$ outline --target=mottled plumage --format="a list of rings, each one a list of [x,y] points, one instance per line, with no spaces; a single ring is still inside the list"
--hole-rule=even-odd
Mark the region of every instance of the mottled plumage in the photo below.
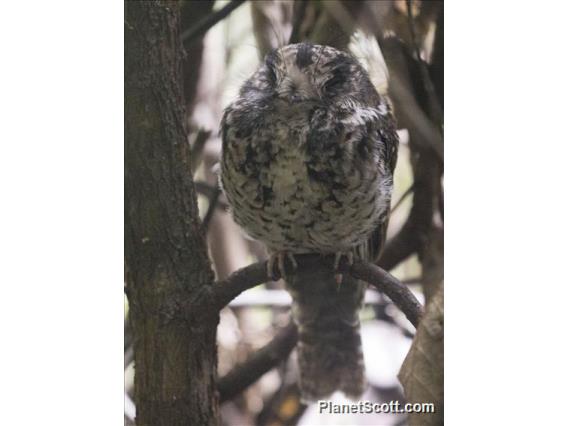
[[[222,123],[223,151],[221,181],[235,220],[248,235],[263,242],[271,253],[317,253],[326,254],[352,252],[365,259],[375,259],[384,242],[389,213],[393,173],[396,162],[398,141],[389,103],[377,93],[364,69],[352,56],[329,47],[302,43],[283,47],[270,53],[258,71],[242,86],[238,98],[226,108]],[[365,288],[364,284],[347,277],[338,290],[331,273],[289,277],[286,283],[294,299],[293,315],[300,332],[299,356],[302,396],[307,400],[322,398],[339,389],[351,396],[359,396],[364,388],[364,370],[360,345],[358,313]]]

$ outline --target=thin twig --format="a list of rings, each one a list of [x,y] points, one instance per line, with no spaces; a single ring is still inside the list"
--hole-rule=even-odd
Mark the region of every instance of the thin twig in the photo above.
[[[181,37],[184,44],[186,44],[203,35],[211,28],[246,1],[244,0],[233,0],[221,9],[211,14],[200,21],[192,27],[182,33]]]
[[[213,185],[208,184],[207,182],[201,181],[195,181],[194,183],[195,189],[197,193],[206,197],[209,199],[212,197],[215,191],[216,187]]]
[[[194,183],[195,189],[197,193],[206,197],[210,200],[212,199],[217,189],[217,187],[210,185],[205,182],[201,181],[195,181]],[[225,210],[228,208],[228,204],[227,204],[219,197],[216,207],[220,209]]]
[[[209,199],[209,205],[206,213],[204,217],[201,226],[205,234],[209,226],[210,222],[217,207],[218,202],[221,194],[221,190],[218,185],[214,190],[213,194]]]
[[[192,144],[190,161],[191,163],[191,170],[194,175],[200,163],[202,158],[202,154],[206,143],[211,135],[211,131],[202,129],[199,129]]]
[[[411,185],[401,196],[399,199],[391,209],[390,213],[393,214],[398,207],[400,206],[407,196],[411,194],[412,193],[414,189],[414,185]]]
[[[414,278],[408,278],[400,281],[404,284],[407,285],[419,284],[422,282],[422,278],[420,277],[412,277]]]
[[[266,345],[257,351],[252,355],[242,364],[236,366],[228,373],[218,381],[218,389],[220,396],[220,401],[224,402],[233,398],[239,394],[244,390],[277,365],[286,360],[296,345],[298,338],[298,333],[296,325],[291,321],[290,324],[283,329]]]

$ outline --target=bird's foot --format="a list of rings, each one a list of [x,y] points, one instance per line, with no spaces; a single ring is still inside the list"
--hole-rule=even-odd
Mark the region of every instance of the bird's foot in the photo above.
[[[282,252],[277,252],[270,255],[267,264],[267,273],[270,278],[274,280],[275,278],[275,272],[274,267],[277,265],[281,278],[286,279],[285,259],[288,258],[292,265],[293,271],[295,272],[298,266],[293,254],[285,251],[280,251]]]
[[[334,266],[335,275],[335,279],[337,286],[338,292],[343,280],[343,274],[338,272],[339,267],[342,257],[346,257],[349,265],[353,265],[354,261],[354,256],[353,251],[341,252],[343,251],[339,251],[335,253]]]

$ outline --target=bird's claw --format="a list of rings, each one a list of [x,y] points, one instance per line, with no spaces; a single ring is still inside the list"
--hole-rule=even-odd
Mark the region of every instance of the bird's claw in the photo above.
[[[292,253],[283,251],[284,252],[278,252],[270,255],[267,264],[267,273],[270,278],[274,280],[275,276],[274,266],[277,265],[280,273],[281,278],[286,278],[285,259],[288,258],[292,265],[293,271],[295,271],[298,266],[294,256]]]

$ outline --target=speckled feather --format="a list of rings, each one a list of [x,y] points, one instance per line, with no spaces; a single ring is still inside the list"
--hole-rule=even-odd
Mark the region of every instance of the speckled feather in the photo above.
[[[283,47],[270,53],[258,71],[242,86],[238,98],[226,108],[222,123],[223,151],[221,169],[221,182],[236,221],[250,237],[262,241],[271,252],[310,253],[326,254],[351,251],[366,259],[375,259],[384,242],[389,213],[394,169],[396,162],[398,142],[395,124],[388,101],[377,93],[363,67],[350,55],[327,46],[317,46],[303,43]],[[365,285],[348,279],[339,292],[329,293],[336,286],[332,277],[296,277],[287,282],[295,303],[293,313],[300,330],[299,359],[303,399],[311,400],[326,396],[338,388],[351,396],[358,396],[364,389],[364,376],[357,313],[361,306]],[[352,378],[344,377],[347,371]]]

